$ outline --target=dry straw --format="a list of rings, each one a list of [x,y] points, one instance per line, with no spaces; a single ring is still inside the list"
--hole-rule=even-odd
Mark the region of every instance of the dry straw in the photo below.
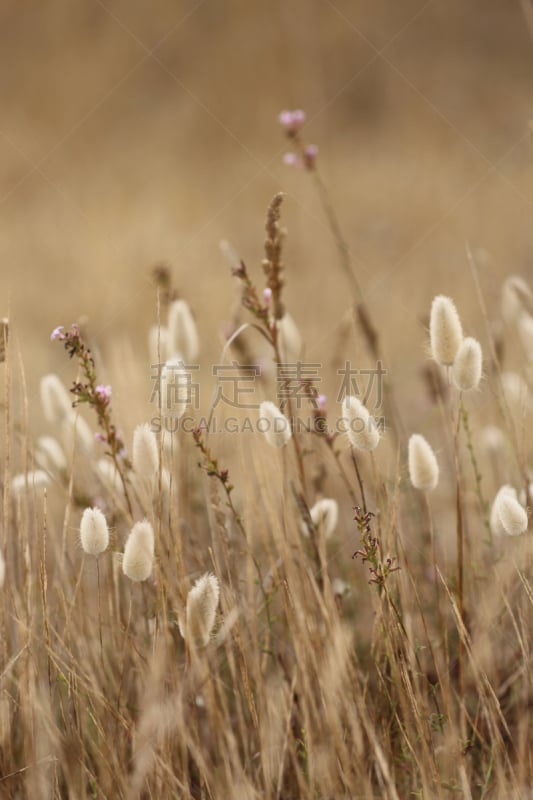
[[[348,395],[343,402],[343,418],[346,424],[346,430],[349,441],[352,446],[359,450],[366,451],[371,451],[375,449],[379,443],[380,439],[379,431],[375,420],[370,414],[368,410],[357,397]]]
[[[212,574],[207,573],[196,581],[187,596],[185,622],[179,621],[179,628],[182,636],[188,643],[198,647],[203,647],[208,644],[215,623],[220,591],[218,579]]]
[[[263,432],[267,441],[272,447],[281,448],[285,446],[291,438],[292,433],[291,430],[290,422],[274,403],[270,401],[263,401],[260,406],[259,413],[258,429]]]
[[[104,552],[107,548],[109,543],[109,530],[105,516],[98,507],[84,509],[80,525],[80,539],[83,550],[87,555],[97,556]]]
[[[133,437],[132,459],[134,471],[142,478],[149,480],[154,478],[159,469],[159,451],[156,437],[147,422],[136,427]]]
[[[410,480],[414,488],[426,491],[432,491],[437,487],[439,478],[439,469],[437,460],[434,452],[432,448],[425,438],[419,434],[412,434],[409,440],[408,447],[408,465]]]
[[[182,354],[187,364],[194,364],[199,352],[199,342],[197,328],[190,309],[185,300],[175,300],[169,308],[167,330],[168,328],[167,349],[170,358],[174,359],[177,354]]]
[[[7,346],[9,335],[9,322],[8,318],[0,318],[0,363],[2,363],[6,360],[6,356]]]
[[[453,363],[452,372],[452,378],[457,388],[462,391],[471,391],[478,388],[482,375],[482,352],[481,347],[478,341],[471,337],[467,337],[461,342]]]
[[[168,329],[164,326],[155,325],[150,328],[148,336],[148,346],[152,366],[163,362],[171,355],[168,351]]]
[[[150,577],[153,568],[154,550],[154,535],[151,523],[147,519],[136,523],[133,527],[127,539],[124,551],[122,563],[122,568],[125,575],[135,582],[140,582],[145,580]]]
[[[448,297],[440,295],[434,298],[431,309],[430,318],[430,342],[432,358],[438,363],[444,366],[452,365],[462,342],[463,336],[461,322],[454,302]]]

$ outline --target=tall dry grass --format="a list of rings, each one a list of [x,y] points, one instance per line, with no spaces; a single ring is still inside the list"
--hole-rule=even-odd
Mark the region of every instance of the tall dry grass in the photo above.
[[[533,296],[530,285],[531,83],[530,1],[336,3],[195,3],[160,0],[148,11],[143,3],[30,3],[24,11],[6,0],[0,11],[5,74],[2,96],[2,299],[0,330],[0,488],[0,798],[410,798],[530,798],[533,794],[531,651],[533,550],[530,532]],[[152,394],[154,363],[162,363],[163,392],[181,370],[180,359],[198,360],[200,407],[172,395],[189,429],[167,432]],[[442,367],[431,356],[431,299],[440,293],[454,298],[464,327],[463,359]],[[212,399],[226,384],[211,371],[237,360],[259,406],[246,411]],[[362,369],[384,367],[382,404],[359,383],[345,407],[337,396],[345,362]],[[278,411],[281,364],[301,360],[321,366]],[[295,98],[309,109],[310,124],[286,129],[285,143],[274,135],[276,113]],[[355,436],[329,434],[343,413],[366,424]],[[256,429],[261,402],[268,421],[293,425],[269,436]],[[50,328],[75,319],[78,330],[63,329],[49,342]],[[38,386],[46,374],[44,408],[39,412]],[[61,351],[69,331],[73,358]]]
[[[330,424],[343,414],[340,404],[321,396],[312,378],[302,381],[303,411],[293,400],[262,415],[271,421],[292,418],[293,430],[264,436],[259,430],[217,434],[202,426],[168,433],[169,408],[125,428],[111,387],[141,384],[149,356],[123,363],[124,374],[112,375],[98,353],[90,350],[91,330],[55,330],[53,347],[65,345],[77,409],[49,415],[48,435],[62,441],[63,449],[33,441],[23,369],[4,327],[3,397],[4,438],[2,551],[5,569],[1,600],[0,784],[2,797],[381,798],[434,797],[529,798],[533,764],[531,663],[533,546],[530,533],[508,528],[505,510],[489,507],[502,483],[511,485],[523,518],[529,495],[530,351],[524,351],[520,331],[531,310],[527,285],[509,282],[504,289],[505,339],[517,359],[510,374],[486,316],[486,328],[472,332],[484,343],[484,375],[480,388],[466,393],[455,387],[449,365],[427,372],[433,403],[415,432],[430,438],[437,455],[420,450],[407,470],[407,437],[388,420],[379,437],[370,413],[355,399],[343,412],[363,421],[367,434],[335,434]],[[286,313],[282,198],[277,195],[268,210],[263,274],[235,259],[232,268],[244,300],[219,362],[268,350],[275,370],[265,369],[256,391],[269,403],[276,394],[276,369],[282,369],[277,330]],[[177,314],[170,272],[158,271],[152,297],[162,323]],[[235,413],[241,424],[257,421],[258,412],[205,403],[191,417],[219,422]],[[78,534],[83,511],[100,507],[110,529],[110,546],[102,528]],[[196,331],[189,311],[166,356],[172,360]],[[432,348],[453,360],[463,332],[438,349],[433,339],[448,332],[432,322]],[[99,433],[93,443],[77,430],[77,413]],[[475,258],[469,262],[483,313],[487,313]],[[412,341],[412,359],[425,363],[427,343]],[[314,423],[307,432],[296,422],[306,414]],[[471,381],[461,355],[462,387]],[[355,314],[353,331],[361,338],[361,319]],[[384,380],[385,406],[394,389]],[[121,404],[137,403],[131,390]],[[422,380],[411,391],[428,392]],[[181,421],[187,403],[178,399]]]

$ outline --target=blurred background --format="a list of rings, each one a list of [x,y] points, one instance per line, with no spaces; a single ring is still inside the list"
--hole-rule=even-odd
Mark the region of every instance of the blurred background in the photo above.
[[[259,280],[265,210],[275,191],[284,190],[283,220],[287,228],[287,306],[299,325],[313,359],[328,358],[346,332],[341,328],[350,302],[333,241],[309,174],[281,163],[287,145],[276,118],[283,108],[304,108],[309,116],[303,138],[319,146],[318,164],[339,217],[370,308],[380,324],[388,365],[407,394],[424,355],[423,318],[435,293],[450,294],[456,300],[468,333],[482,337],[480,314],[466,256],[467,242],[476,254],[489,309],[496,309],[502,279],[511,272],[533,277],[533,152],[529,126],[533,101],[533,41],[520,0],[253,0],[47,0],[3,0],[0,6],[1,69],[0,74],[0,316],[10,314],[13,339],[23,356],[30,396],[45,372],[56,371],[68,379],[72,372],[59,345],[49,343],[51,329],[84,317],[101,352],[125,341],[148,361],[147,330],[158,318],[151,269],[160,262],[170,265],[177,290],[188,300],[200,324],[203,359],[218,360],[222,328],[237,294],[218,244],[228,238]]]

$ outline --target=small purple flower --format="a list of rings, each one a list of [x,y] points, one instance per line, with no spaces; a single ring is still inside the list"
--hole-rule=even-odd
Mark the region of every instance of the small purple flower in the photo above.
[[[296,154],[292,152],[288,152],[283,155],[283,163],[287,166],[299,168],[303,168],[304,165],[300,157]]]
[[[293,136],[301,129],[304,124],[307,116],[303,110],[298,109],[296,110],[283,110],[279,115],[278,120],[289,136]]]
[[[319,394],[317,398],[318,406],[321,411],[325,411],[326,409],[326,403],[327,399],[326,395],[322,394]]]
[[[272,289],[268,287],[264,289],[263,294],[264,303],[266,308],[270,307],[270,303],[272,295]]]
[[[313,169],[315,165],[316,160],[318,153],[318,146],[311,144],[305,147],[304,153],[305,165],[307,169]]]
[[[50,336],[50,340],[52,341],[59,340],[63,340],[66,338],[64,332],[64,326],[57,326],[52,332]]]
[[[107,403],[111,399],[112,390],[110,385],[104,385],[100,384],[95,387],[95,392],[98,398],[103,401]]]
[[[102,443],[106,442],[106,439],[104,435],[100,432],[96,432],[94,435],[95,440]]]

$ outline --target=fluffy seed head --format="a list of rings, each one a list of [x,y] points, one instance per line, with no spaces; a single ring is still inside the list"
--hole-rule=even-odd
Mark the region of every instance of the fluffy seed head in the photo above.
[[[510,325],[515,323],[523,312],[533,313],[533,295],[527,283],[519,276],[514,275],[506,279],[502,287],[501,304],[502,315],[505,322]]]
[[[502,536],[506,535],[506,531],[501,521],[499,511],[499,504],[502,497],[506,494],[515,499],[517,495],[515,489],[508,485],[504,485],[499,490],[495,497],[491,508],[490,519],[490,527],[491,531],[494,536]]]
[[[453,363],[463,338],[461,322],[455,304],[449,297],[438,295],[433,300],[430,317],[430,342],[432,357],[438,363],[445,366]]]
[[[419,434],[412,434],[409,440],[408,447],[408,465],[410,480],[414,488],[426,491],[430,491],[435,489],[438,483],[439,475],[439,469],[437,460],[433,450],[425,438]]]
[[[259,411],[258,430],[264,433],[266,440],[272,447],[281,448],[285,446],[290,439],[292,434],[290,422],[274,403],[270,401],[265,401],[261,403]]]
[[[41,379],[40,388],[41,403],[44,415],[47,421],[53,425],[60,424],[73,416],[72,397],[58,376],[54,374],[47,374]]]
[[[26,489],[42,490],[50,484],[50,479],[47,473],[41,469],[36,469],[38,470],[18,474],[13,477],[11,483],[11,489],[16,494],[22,494]]]
[[[75,412],[73,412],[63,420],[60,426],[61,436],[66,453],[70,455],[74,449],[78,452],[89,454],[94,450],[94,435],[89,425],[84,418]]]
[[[80,540],[84,552],[90,555],[97,556],[108,548],[109,540],[109,530],[105,516],[99,508],[95,507],[93,508],[86,508],[83,513],[80,524]]]
[[[230,241],[222,239],[219,243],[220,249],[224,257],[232,272],[241,268],[242,264],[241,257]]]
[[[517,498],[517,494],[515,489],[505,484],[498,492],[493,502],[490,518],[490,525],[492,533],[496,536],[506,535],[518,535],[524,533],[528,526],[528,519],[526,511],[520,504]]]
[[[324,538],[328,540],[336,529],[338,518],[338,502],[334,499],[328,498],[324,498],[317,501],[310,510],[311,518],[314,524],[318,529],[323,531]]]
[[[503,450],[506,445],[506,439],[501,429],[493,425],[487,425],[480,430],[479,437],[479,443],[485,452],[491,454],[495,454]]]
[[[178,355],[165,363],[161,370],[160,379],[160,396],[161,412],[164,416],[179,419],[184,413],[192,400],[192,389],[190,375],[185,368],[184,362],[182,357]]]
[[[371,451],[375,449],[379,443],[380,439],[379,431],[375,420],[370,414],[368,410],[357,397],[348,395],[344,398],[343,407],[343,419],[345,420],[347,433],[350,444],[357,449],[364,451]]]
[[[470,391],[478,388],[482,374],[482,352],[481,347],[478,341],[471,337],[467,337],[461,342],[453,363],[452,374],[453,380],[458,389],[462,391]]]
[[[36,445],[36,462],[45,470],[56,470],[60,472],[66,470],[67,466],[66,458],[63,449],[57,440],[53,437],[47,436],[43,436],[38,439]]]
[[[290,314],[285,313],[283,317],[277,321],[278,337],[279,350],[283,361],[288,364],[296,362],[300,359],[302,350],[302,341],[300,333],[294,320]]]
[[[145,423],[136,427],[133,438],[132,459],[135,472],[141,477],[147,479],[153,479],[158,471],[159,467],[159,452],[156,437],[149,425]]]
[[[510,493],[505,493],[500,496],[497,508],[497,512],[504,529],[508,535],[519,535],[525,532],[528,526],[528,519],[527,512],[520,504],[517,498]]]
[[[153,568],[154,548],[154,535],[152,526],[148,520],[143,520],[134,525],[127,539],[124,551],[122,563],[122,568],[125,575],[135,582],[143,581],[150,577]]]
[[[196,647],[202,647],[208,644],[215,623],[220,591],[218,579],[212,574],[206,574],[197,580],[189,592],[187,598],[185,623],[180,621],[179,626],[181,635]]]
[[[518,333],[527,358],[529,362],[533,362],[533,316],[527,313],[524,313],[519,316],[517,326],[518,324]]]
[[[504,372],[501,376],[504,397],[510,411],[519,418],[521,418],[532,409],[532,400],[528,385],[522,376],[515,372]]]
[[[331,585],[332,590],[335,597],[341,598],[350,593],[350,585],[341,578],[337,577],[332,580]]]
[[[117,494],[122,495],[124,494],[124,487],[119,473],[113,461],[109,458],[100,458],[96,464],[98,474],[104,486]]]
[[[171,304],[168,314],[168,352],[171,359],[178,353],[183,355],[187,364],[193,364],[199,353],[199,340],[196,325],[189,307],[185,300],[176,300]]]

